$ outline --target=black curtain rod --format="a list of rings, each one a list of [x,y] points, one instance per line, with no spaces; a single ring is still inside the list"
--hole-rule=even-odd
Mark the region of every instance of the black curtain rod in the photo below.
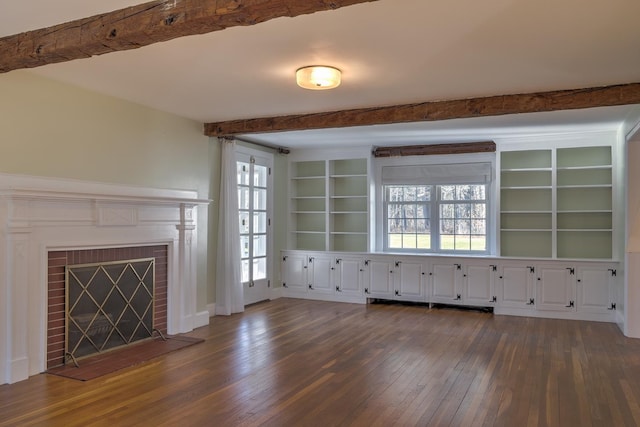
[[[275,150],[278,154],[288,154],[291,152],[288,148],[276,146],[259,142],[254,141],[252,140],[235,137],[236,140],[248,143]]]

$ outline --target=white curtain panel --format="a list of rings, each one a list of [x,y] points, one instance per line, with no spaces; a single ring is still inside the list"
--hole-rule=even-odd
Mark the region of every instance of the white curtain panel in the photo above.
[[[220,139],[221,147],[221,173],[220,194],[218,203],[219,209],[218,238],[216,272],[216,315],[228,315],[244,311],[243,287],[241,277],[240,238],[239,221],[237,175],[235,151],[236,144],[234,140]]]

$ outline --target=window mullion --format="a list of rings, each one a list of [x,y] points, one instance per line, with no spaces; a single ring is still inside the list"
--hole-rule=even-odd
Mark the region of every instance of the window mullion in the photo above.
[[[431,239],[431,250],[435,252],[440,252],[440,197],[439,186],[433,185],[431,189],[432,196],[430,201],[432,210],[431,233],[432,238]]]
[[[384,238],[383,239],[384,251],[389,251],[389,229],[388,225],[389,221],[388,213],[389,205],[389,201],[388,190],[384,188],[383,197],[383,213],[382,217],[384,218],[384,223],[382,229]]]
[[[253,282],[254,273],[253,270],[254,239],[254,200],[255,196],[254,191],[254,163],[250,161],[249,168],[249,255],[248,259],[249,283]]]

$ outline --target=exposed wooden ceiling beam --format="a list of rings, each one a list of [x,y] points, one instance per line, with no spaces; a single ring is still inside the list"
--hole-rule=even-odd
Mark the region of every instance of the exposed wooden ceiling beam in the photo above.
[[[128,50],[184,36],[208,33],[231,27],[252,25],[280,17],[292,17],[378,0],[164,0],[151,2],[58,25],[0,38],[0,73],[17,69],[28,68],[94,56],[116,51]]]
[[[456,143],[424,145],[397,146],[383,147],[376,147],[372,153],[374,157],[386,157],[438,155],[477,153],[496,152],[496,144],[492,141],[482,141],[478,142]]]
[[[427,102],[392,106],[365,108],[318,113],[238,120],[204,124],[204,133],[209,136],[227,136],[243,134],[345,127],[442,120],[564,110],[635,104],[640,103],[640,83],[632,83],[618,85],[577,89],[452,100]]]

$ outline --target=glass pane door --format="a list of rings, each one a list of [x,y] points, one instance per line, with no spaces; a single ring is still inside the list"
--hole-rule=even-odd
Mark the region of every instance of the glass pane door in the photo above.
[[[249,304],[269,298],[269,279],[268,275],[269,255],[270,202],[269,197],[270,168],[269,159],[251,155],[244,155],[238,152],[237,170],[241,251],[242,276],[245,292],[245,304]]]

